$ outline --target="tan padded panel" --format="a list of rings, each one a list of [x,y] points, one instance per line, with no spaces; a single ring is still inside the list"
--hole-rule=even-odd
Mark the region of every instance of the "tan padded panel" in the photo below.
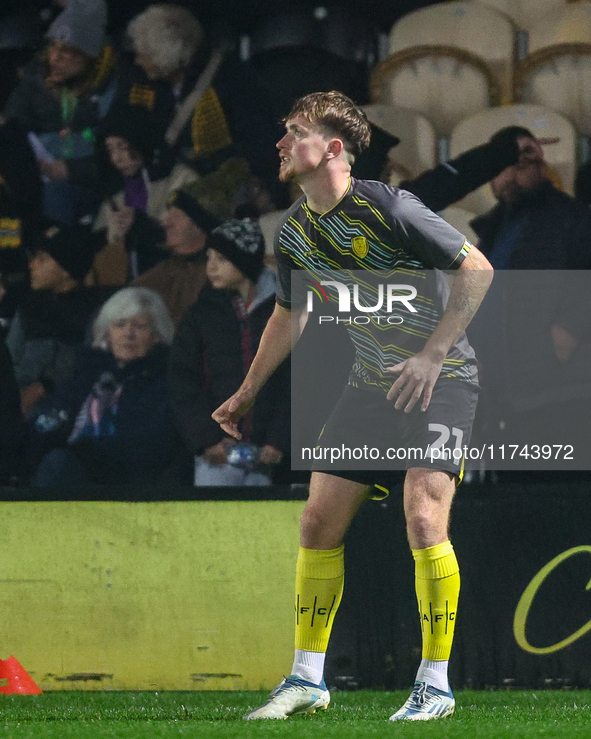
[[[423,116],[413,111],[388,105],[374,104],[363,107],[370,121],[384,130],[400,138],[400,143],[390,150],[389,158],[392,175],[389,179],[398,177],[398,181],[418,176],[422,172],[435,166],[437,139],[433,125]]]
[[[530,55],[538,50],[546,47],[569,43],[591,43],[591,2],[586,1],[569,4],[542,18],[532,26],[529,32],[529,45],[528,49]]]
[[[568,49],[566,45],[554,48],[560,54],[535,59],[536,65],[532,64],[534,57],[529,57],[520,78],[518,93],[519,97],[524,103],[544,105],[565,115],[574,124],[580,132],[587,135],[591,135],[591,44],[587,44],[587,49],[575,48]]]
[[[371,94],[373,102],[411,109],[425,116],[434,126],[438,136],[448,136],[455,125],[462,119],[498,102],[498,92],[491,75],[483,63],[468,52],[447,47],[430,47],[422,46],[400,51],[377,64],[371,75]]]
[[[475,2],[498,10],[509,18],[514,22],[518,29],[528,31],[534,27],[546,15],[559,10],[566,6],[566,0],[474,0]]]
[[[432,45],[449,46],[463,49],[481,58],[487,65],[495,77],[502,90],[502,102],[511,101],[514,46],[514,28],[512,22],[494,9],[473,2],[459,0],[425,7],[403,16],[392,28],[389,35],[389,55],[411,47]]]

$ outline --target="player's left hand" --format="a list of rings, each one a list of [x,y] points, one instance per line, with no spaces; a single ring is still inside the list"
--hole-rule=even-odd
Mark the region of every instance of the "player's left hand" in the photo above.
[[[228,435],[240,441],[242,436],[238,429],[238,421],[248,412],[255,402],[255,397],[249,391],[239,390],[212,413],[212,417]]]
[[[438,378],[443,362],[435,360],[423,351],[386,370],[399,375],[387,394],[388,401],[396,398],[395,406],[396,410],[404,409],[404,413],[410,413],[422,396],[421,411],[425,412],[430,403],[434,386]]]

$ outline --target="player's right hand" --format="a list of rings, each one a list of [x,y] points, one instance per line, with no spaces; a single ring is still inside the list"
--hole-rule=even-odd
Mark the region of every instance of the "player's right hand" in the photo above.
[[[220,424],[221,429],[234,438],[240,440],[242,436],[238,429],[238,422],[250,409],[254,405],[255,397],[250,391],[244,390],[239,390],[214,411],[212,415],[213,420]]]

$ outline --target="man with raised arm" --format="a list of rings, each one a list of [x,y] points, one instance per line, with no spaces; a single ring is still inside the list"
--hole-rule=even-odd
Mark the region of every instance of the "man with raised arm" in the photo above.
[[[400,300],[402,323],[384,327],[378,316],[365,323],[347,325],[357,353],[348,383],[318,441],[325,447],[338,447],[360,438],[387,440],[388,447],[447,448],[449,454],[426,454],[422,460],[407,460],[403,495],[408,538],[415,564],[416,588],[423,642],[422,659],[410,697],[390,720],[426,720],[451,715],[456,705],[446,677],[460,586],[459,569],[448,533],[449,510],[462,469],[462,457],[451,452],[468,444],[478,391],[475,356],[464,334],[492,280],[492,268],[481,253],[410,193],[379,182],[353,179],[350,172],[354,158],[369,145],[370,129],[364,112],[340,92],[313,93],[298,100],[285,120],[286,133],[278,143],[281,181],[296,181],[304,195],[288,210],[275,238],[279,283],[276,307],[263,334],[256,356],[240,389],[212,414],[226,432],[240,439],[239,420],[249,410],[262,386],[291,349],[291,325],[306,307],[305,297],[291,285],[291,270],[302,270],[315,281],[330,281],[363,270],[409,288],[418,309]],[[339,472],[314,462],[309,497],[301,521],[301,538],[296,570],[296,646],[292,672],[272,692],[265,704],[249,713],[245,719],[282,718],[327,707],[331,699],[322,675],[331,627],[342,595],[344,578],[344,536],[353,517],[374,486],[388,492],[393,470],[353,469]],[[450,290],[440,270],[457,270]]]

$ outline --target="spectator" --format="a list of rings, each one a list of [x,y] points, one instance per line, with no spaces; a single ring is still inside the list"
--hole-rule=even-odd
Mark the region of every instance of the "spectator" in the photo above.
[[[129,23],[128,32],[141,77],[132,85],[128,98],[130,102],[140,100],[157,112],[169,143],[196,168],[202,177],[210,181],[209,189],[219,187],[222,180],[229,201],[257,198],[257,194],[245,195],[244,190],[251,186],[254,174],[272,195],[277,207],[284,205],[284,187],[278,182],[275,143],[280,137],[280,130],[254,70],[246,62],[240,62],[224,43],[214,45],[205,36],[201,25],[188,9],[173,4],[152,4]]]
[[[118,105],[113,106],[99,128],[98,149],[107,164],[103,179],[107,196],[102,205],[94,225],[96,230],[104,230],[106,245],[97,255],[93,269],[93,279],[96,284],[123,285],[131,281],[163,259],[167,255],[162,248],[165,236],[161,222],[171,193],[186,183],[193,182],[197,176],[193,169],[181,163],[165,165],[159,159],[166,144],[157,135],[150,112],[139,106]]]
[[[2,389],[0,396],[0,485],[6,485],[12,483],[14,475],[19,478],[25,477],[25,428],[20,409],[20,397],[18,387],[16,383],[9,353],[4,342],[0,342],[0,381]]]
[[[38,163],[28,142],[26,132],[14,121],[8,121],[0,115],[0,281],[5,292],[0,305],[0,317],[3,324],[8,325],[26,292],[28,275],[27,244],[38,227],[42,206],[42,184]]]
[[[275,304],[275,277],[272,271],[263,267],[264,239],[258,223],[253,219],[229,220],[213,231],[207,241],[207,276],[210,283],[184,316],[173,343],[170,368],[171,394],[178,427],[186,446],[196,457],[194,485],[268,485],[289,450],[290,410],[289,359],[282,364],[262,393],[255,409],[242,420],[243,445],[236,445],[211,418],[211,414],[221,401],[240,386],[257,350],[262,332]]]
[[[399,162],[392,161],[389,156],[392,149],[400,140],[376,125],[372,125],[372,136],[369,148],[361,154],[352,167],[352,175],[359,179],[374,179],[398,186],[414,194],[433,211],[439,212],[463,198],[467,194],[489,181],[509,166],[517,162],[519,152],[512,126],[505,128],[497,132],[485,143],[472,148],[452,159],[422,173],[418,177],[410,178],[408,170]]]
[[[158,292],[163,298],[176,327],[188,307],[196,301],[206,280],[205,269],[205,245],[207,236],[219,223],[218,219],[208,210],[200,204],[196,194],[199,182],[174,191],[170,199],[164,221],[166,236],[166,247],[172,255],[144,273],[134,281],[134,285],[148,287]]]
[[[98,205],[91,189],[96,185],[96,173],[93,163],[95,127],[108,110],[116,91],[115,61],[113,49],[105,40],[107,12],[104,0],[70,0],[67,6],[51,24],[47,33],[49,44],[40,57],[34,60],[10,96],[5,111],[7,117],[16,119],[29,132],[45,180],[44,205],[46,216],[72,224],[89,213],[95,213]]]
[[[90,235],[86,228],[52,224],[39,235],[30,264],[31,292],[15,314],[6,339],[14,365],[16,378],[21,391],[22,405],[24,414],[44,392],[52,390],[71,376],[76,349],[85,339],[90,320],[97,307],[94,293],[81,285],[94,259],[94,251]]]
[[[591,308],[587,272],[591,267],[591,214],[586,206],[555,188],[549,179],[542,146],[529,130],[514,126],[511,131],[521,150],[518,163],[505,169],[490,184],[499,203],[486,214],[471,223],[480,240],[479,246],[496,270],[508,270],[498,275],[473,328],[477,351],[482,362],[486,405],[495,414],[489,421],[494,429],[504,428],[504,435],[519,444],[550,443],[566,444],[574,440],[579,464],[590,452],[581,439],[590,440],[591,396]]]
[[[155,481],[172,460],[176,442],[168,396],[166,370],[173,326],[165,306],[157,294],[145,288],[128,287],[117,292],[103,305],[93,325],[93,347],[80,352],[73,378],[57,388],[55,393],[42,399],[29,416],[34,428],[34,441],[45,453],[36,471],[33,484],[37,486],[98,483],[103,484],[143,483]]]

